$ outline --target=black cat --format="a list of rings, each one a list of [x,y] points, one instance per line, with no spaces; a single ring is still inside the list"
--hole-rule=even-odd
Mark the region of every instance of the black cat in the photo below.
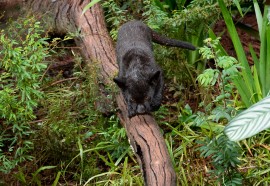
[[[159,109],[162,100],[164,83],[162,71],[155,61],[152,46],[152,41],[162,45],[178,47],[194,50],[197,49],[189,43],[168,38],[160,35],[152,30],[146,25],[140,21],[131,21],[123,24],[118,33],[118,38],[116,48],[117,59],[119,67],[119,72],[118,77],[114,78],[114,82],[120,87],[128,107],[128,116],[132,117],[139,114],[146,114]]]

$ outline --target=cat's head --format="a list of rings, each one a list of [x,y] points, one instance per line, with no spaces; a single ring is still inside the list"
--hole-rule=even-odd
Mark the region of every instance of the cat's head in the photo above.
[[[156,87],[159,86],[159,81],[161,74],[159,70],[147,75],[149,76],[147,78],[139,77],[141,78],[127,77],[129,78],[123,77],[118,77],[114,78],[114,82],[119,86],[122,92],[126,102],[128,109],[128,115],[130,118],[136,115],[144,114],[148,114],[153,111],[157,109],[155,105],[153,105],[155,99],[156,91]]]

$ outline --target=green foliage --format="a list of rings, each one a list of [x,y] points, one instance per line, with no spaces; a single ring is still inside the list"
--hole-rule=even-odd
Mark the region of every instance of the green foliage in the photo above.
[[[29,139],[29,136],[32,132],[29,127],[29,121],[35,118],[34,111],[38,104],[38,100],[43,97],[43,93],[39,90],[40,86],[40,79],[46,66],[43,61],[48,55],[49,48],[45,38],[40,37],[44,30],[41,29],[40,22],[38,22],[33,18],[21,19],[10,24],[9,29],[0,33],[0,44],[2,49],[0,52],[0,71],[2,71],[0,77],[1,82],[0,89],[0,118],[1,124],[0,128],[1,132],[0,137],[0,171],[7,173],[19,163],[33,158],[29,154],[29,152],[32,148],[32,143]]]
[[[35,148],[40,150],[35,152],[35,157],[41,157],[36,161],[44,162],[48,162],[52,165],[58,165],[57,169],[55,169],[60,180],[72,176],[76,180],[83,181],[85,177],[89,177],[99,172],[96,157],[90,157],[84,156],[83,152],[85,148],[91,148],[97,143],[93,140],[98,136],[97,128],[101,127],[106,121],[96,109],[94,103],[101,98],[98,94],[97,77],[98,70],[94,64],[88,66],[88,70],[92,73],[88,73],[87,69],[82,67],[80,58],[76,58],[74,70],[72,78],[59,80],[59,75],[55,77],[45,77],[44,82],[46,82],[44,90],[45,94],[44,99],[40,100],[39,114],[43,117],[35,128],[35,134],[33,137]],[[80,159],[76,158],[75,159],[77,152]],[[59,170],[62,174],[58,175]],[[54,82],[63,82],[58,84]]]
[[[119,3],[118,3],[114,0],[103,1],[102,5],[105,10],[105,14],[106,22],[110,25],[111,29],[110,30],[110,34],[113,39],[116,40],[117,36],[117,31],[120,26],[127,21],[128,18],[131,19],[129,14],[126,9],[120,7]]]
[[[218,137],[208,137],[198,140],[198,143],[202,146],[198,149],[201,151],[201,156],[207,158],[211,157],[211,163],[214,167],[214,169],[208,171],[212,176],[218,178],[217,183],[224,185],[242,185],[242,177],[237,168],[240,164],[239,157],[241,156],[239,145],[229,140],[222,132],[224,128],[221,124],[230,121],[235,111],[234,102],[232,99],[235,96],[234,93],[235,86],[231,83],[233,78],[238,75],[241,68],[236,59],[230,56],[225,55],[219,44],[219,38],[213,39],[209,38],[204,40],[205,46],[200,48],[200,52],[203,58],[203,59],[214,62],[214,69],[210,68],[207,69],[201,74],[197,78],[200,84],[207,89],[215,92],[215,96],[211,97],[212,101],[205,106],[204,102],[200,103],[204,108],[206,113],[199,112],[195,114],[194,125],[199,127],[206,132],[207,136],[214,136],[218,135]],[[215,90],[210,88],[215,87]]]
[[[215,66],[219,69],[214,69],[210,68],[205,70],[204,73],[200,74],[197,78],[201,85],[206,87],[211,85],[212,86],[216,84],[216,82],[219,82],[219,84],[222,89],[222,93],[227,93],[232,92],[232,87],[228,87],[232,78],[238,74],[241,67],[238,63],[236,59],[230,56],[221,56],[219,53],[221,52],[217,48],[218,43],[220,38],[213,40],[209,38],[204,41],[207,45],[201,48],[200,49],[200,54],[201,52],[203,58],[209,60],[213,58]],[[227,86],[227,89],[225,89],[225,86]]]
[[[144,1],[146,6],[143,15],[148,25],[162,34],[169,36],[169,37],[191,42],[195,46],[203,46],[203,39],[206,37],[210,22],[213,23],[217,19],[220,12],[217,4],[211,4],[213,1],[176,1],[176,3],[171,1],[172,5],[167,1],[160,1]],[[190,99],[191,96],[195,99],[194,97],[198,96],[199,87],[197,86],[196,79],[196,73],[202,72],[206,67],[206,60],[198,60],[199,56],[199,51],[191,51],[173,48],[165,47],[159,45],[155,45],[155,50],[158,51],[155,56],[156,60],[162,67],[166,78],[174,80],[169,83],[178,88],[182,99]],[[189,95],[191,94],[183,95],[189,92],[186,90],[194,91],[196,94]]]
[[[241,162],[239,158],[241,154],[241,149],[237,143],[231,141],[224,135],[220,135],[219,137],[211,138],[213,139],[207,138],[203,141],[198,141],[198,144],[202,145],[199,149],[201,152],[201,156],[206,157],[204,158],[211,157],[213,166],[214,166],[214,169],[209,171],[213,176],[217,176],[218,180],[217,181],[223,185],[242,185],[242,177],[240,173],[239,173],[237,169]]]
[[[78,138],[84,140],[92,136],[91,124],[99,121],[102,117],[95,111],[94,102],[99,99],[96,79],[97,69],[90,66],[92,74],[87,76],[87,70],[78,71],[73,74],[74,83],[78,81],[74,86],[57,86],[53,89],[49,89],[46,93],[43,100],[40,101],[41,108],[39,112],[46,114],[44,119],[37,131],[38,139],[39,139],[36,144],[37,146],[41,145],[46,148],[44,150],[55,155],[55,159],[60,158],[66,152],[70,152],[70,156],[74,156],[72,152]],[[78,69],[82,68],[78,61]],[[84,79],[84,82],[79,81]]]
[[[189,41],[194,45],[199,47],[203,45],[203,41],[207,36],[207,30],[211,27],[213,23],[215,23],[220,14],[220,10],[217,4],[213,1],[206,1],[194,0],[189,3],[185,2],[186,1],[181,1],[180,5],[185,4],[185,6],[178,6],[179,10],[173,11],[173,16],[166,21],[167,26],[169,25],[178,29],[178,35],[184,36],[185,40]],[[205,60],[198,60],[199,56],[199,52],[187,51],[187,60],[188,64],[194,66],[197,71],[200,72],[204,70],[206,66]]]
[[[151,28],[155,30],[159,31],[163,29],[165,24],[168,19],[168,13],[166,11],[162,11],[160,8],[150,1],[149,0],[145,0],[144,2],[145,6],[144,8],[145,10],[143,14],[143,15],[146,19],[147,25]]]
[[[194,115],[190,112],[193,112],[188,107],[184,108],[182,113],[177,119],[177,123],[172,121],[168,122],[168,119],[161,124],[163,130],[167,132],[164,133],[165,140],[170,156],[178,178],[177,180],[179,185],[203,185],[199,177],[203,175],[201,168],[200,163],[196,155],[197,154],[193,154],[194,150],[194,146],[195,140],[199,137],[198,133],[191,129],[191,122]]]
[[[106,22],[108,23],[111,37],[115,40],[117,39],[117,35],[119,27],[126,22],[130,20],[135,20],[133,19],[142,20],[147,19],[147,17],[151,15],[152,11],[147,13],[146,14],[144,10],[148,10],[149,6],[151,10],[156,6],[152,6],[151,2],[147,0],[134,2],[133,0],[123,1],[125,0],[107,0],[109,1],[104,1],[102,4],[103,9],[104,7]]]
[[[110,141],[110,142],[113,146],[113,148],[107,149],[110,154],[111,158],[116,159],[122,156],[124,154],[122,153],[127,153],[126,150],[129,149],[130,151],[130,146],[127,140],[127,138],[125,128],[121,128],[123,127],[119,126],[120,124],[119,118],[114,115],[112,116],[111,116],[108,122],[109,126],[106,130],[107,131],[101,131],[100,134],[104,136],[105,141]]]
[[[219,38],[213,40],[210,38],[205,40],[206,46],[200,48],[200,54],[201,52],[203,58],[208,60],[212,59],[214,62],[216,68],[217,66],[217,69],[213,69],[211,68],[207,69],[201,74],[197,78],[200,84],[205,87],[213,86],[217,83],[220,89],[220,95],[215,98],[214,102],[218,102],[223,101],[225,107],[227,105],[226,100],[227,100],[232,96],[231,94],[233,91],[234,85],[231,84],[232,78],[235,78],[233,77],[239,74],[238,68],[239,70],[241,67],[236,60],[236,59],[230,56],[223,56],[219,55],[220,51],[217,47],[219,39]]]
[[[208,60],[212,60],[214,63],[215,69],[209,68],[207,69],[201,74],[197,78],[200,84],[204,87],[211,90],[211,86],[212,87],[217,85],[218,89],[212,91],[218,92],[218,95],[214,97],[212,102],[205,108],[209,107],[212,115],[212,119],[216,122],[225,117],[229,122],[231,119],[231,115],[235,109],[234,106],[234,101],[231,99],[235,96],[234,91],[235,86],[231,83],[233,78],[239,74],[239,70],[241,67],[236,60],[236,59],[230,56],[223,55],[221,51],[218,46],[220,38],[213,39],[209,38],[204,41],[206,46],[200,48],[200,52],[203,58]]]
[[[53,77],[47,77],[43,80],[51,86],[45,85],[45,99],[40,100],[40,105],[39,112],[43,117],[36,129],[35,138],[35,148],[40,150],[40,152],[36,152],[35,157],[41,157],[39,161],[44,162],[50,162],[50,165],[62,165],[57,167],[56,171],[60,181],[72,177],[74,181],[78,181],[81,184],[85,183],[89,178],[99,174],[103,168],[107,170],[107,166],[113,172],[124,159],[127,154],[130,150],[129,146],[127,142],[124,128],[119,127],[119,119],[114,115],[109,118],[103,117],[99,110],[97,103],[101,103],[105,100],[99,93],[100,88],[98,85],[98,76],[99,70],[95,63],[87,65],[88,68],[82,68],[81,59],[77,58],[75,62],[73,77],[59,81],[59,76]],[[113,104],[112,95],[114,91],[112,87],[104,87],[104,91],[111,93],[106,98],[107,99],[106,105],[113,111]],[[56,84],[55,81],[63,83]]]
[[[241,43],[235,27],[230,14],[222,0],[218,0],[219,4],[221,8],[224,19],[233,42],[234,47],[238,58],[238,60],[244,69],[239,76],[234,78],[234,82],[238,90],[242,100],[246,107],[248,107],[257,102],[267,95],[270,90],[269,82],[270,66],[266,64],[269,63],[270,59],[268,53],[270,49],[269,39],[270,31],[270,25],[268,24],[269,20],[267,19],[268,9],[267,4],[265,7],[264,16],[262,16],[258,7],[257,1],[254,1],[254,3],[260,35],[261,47],[260,56],[260,60],[256,55],[251,47],[251,51],[255,66],[252,71],[247,60],[243,47]]]
[[[269,179],[270,174],[269,163],[269,157],[270,153],[269,148],[269,141],[270,131],[266,129],[266,131],[242,141],[241,143],[244,144],[246,151],[243,161],[242,170],[248,167],[252,166],[252,168],[250,168],[246,171],[244,175],[246,179],[246,184],[244,185],[268,185],[270,180]]]
[[[167,15],[166,22],[158,22],[156,23],[161,23],[166,25],[170,25],[171,27],[175,27],[177,26],[183,28],[181,27],[185,25],[187,26],[191,28],[188,29],[195,30],[197,29],[189,26],[193,25],[194,27],[194,25],[199,26],[196,24],[200,23],[204,23],[206,24],[216,19],[218,14],[219,14],[219,8],[217,4],[213,1],[205,1],[195,0],[188,2],[186,0],[178,1],[164,1],[156,0],[151,4],[153,5],[148,8],[149,11],[153,11],[154,15],[150,13],[146,14],[152,16],[151,18],[155,20],[160,20],[160,17],[156,17],[156,15],[161,15],[161,11],[165,15]],[[155,14],[154,12],[156,11],[159,10],[160,14]],[[149,4],[150,4],[150,1],[144,1]]]
[[[163,12],[167,12],[166,11],[170,13],[171,12],[176,8],[178,7],[176,7],[177,3],[176,5],[177,1],[175,0],[168,0],[162,1],[158,0],[154,0],[155,5],[159,7]],[[179,3],[181,3],[180,1]]]
[[[77,143],[79,151],[75,151],[77,153],[67,165],[65,169],[65,173],[66,172],[73,169],[74,164],[77,165],[79,159],[80,168],[76,172],[71,173],[80,180],[80,184],[85,183],[86,186],[88,182],[89,183],[94,183],[98,184],[109,182],[113,182],[117,183],[118,181],[122,182],[122,181],[126,182],[125,174],[131,174],[127,171],[131,171],[130,166],[127,162],[127,155],[129,155],[134,163],[135,161],[130,149],[126,138],[125,129],[119,126],[119,121],[117,117],[111,116],[108,121],[104,120],[109,127],[102,128],[98,126],[100,128],[92,133],[99,136],[94,145],[83,145],[84,142],[79,139]],[[101,161],[102,166],[106,166],[109,170],[108,172],[99,173],[99,171],[92,171],[93,167],[96,162],[91,162],[92,161]],[[109,178],[106,176],[114,175],[114,174],[119,175],[114,178]],[[123,170],[122,166],[128,166],[129,168],[128,170]],[[134,171],[138,171],[139,167],[134,167],[132,172]],[[131,182],[137,179],[129,177]],[[92,157],[90,161],[85,157]],[[122,173],[118,173],[118,172],[122,170]],[[141,180],[140,175],[138,180]],[[123,165],[122,164],[123,161],[125,161]]]
[[[28,26],[26,30],[17,22],[13,28],[20,28],[15,32],[11,28],[7,28],[8,32],[1,32],[1,48],[3,36],[7,50],[1,51],[0,84],[0,147],[0,166],[5,168],[5,173],[24,159],[32,159],[26,164],[20,164],[15,171],[4,175],[23,185],[68,185],[72,184],[87,185],[144,185],[140,169],[127,140],[124,128],[120,126],[112,101],[114,90],[114,86],[104,87],[98,78],[99,70],[94,63],[85,68],[81,59],[77,58],[72,46],[61,50],[59,43],[73,42],[69,37],[52,39],[50,47],[57,51],[56,56],[62,58],[63,52],[76,61],[70,78],[63,78],[61,71],[53,77],[43,72],[46,67],[42,62],[48,54],[48,43],[39,35],[35,35],[36,30],[40,29],[40,24],[33,22],[28,38],[34,37],[34,42],[25,43],[29,48],[24,49],[21,42],[27,40]],[[108,0],[102,2],[111,36],[116,39],[117,31],[120,25],[131,19],[139,19],[144,21],[152,28],[170,37],[189,41],[198,46],[206,45],[196,52],[188,52],[184,50],[154,45],[156,53],[156,59],[164,71],[166,82],[166,103],[154,114],[162,129],[166,144],[178,178],[178,185],[239,185],[268,184],[270,175],[269,162],[269,130],[243,141],[238,144],[230,141],[223,133],[224,125],[231,121],[242,107],[237,90],[239,84],[234,84],[236,77],[242,78],[245,68],[238,56],[239,64],[235,58],[228,56],[211,29],[207,31],[219,16],[220,12],[219,4],[215,1],[157,0],[151,1],[147,0],[139,1]],[[257,75],[262,67],[260,62],[268,57],[257,57],[251,46],[250,49],[256,65],[250,69],[254,78],[255,86],[259,91],[263,79]],[[110,117],[104,117],[99,111],[99,107],[103,104],[109,107]],[[265,23],[257,10],[260,35],[262,36]],[[234,1],[238,10],[241,14],[241,1]],[[268,48],[262,45],[261,56]],[[100,93],[100,89],[105,92],[107,101]],[[257,98],[259,94],[255,93],[250,99]],[[226,1],[223,8],[233,1]],[[8,61],[3,59],[9,56],[13,57]],[[50,60],[55,64],[55,55]],[[13,65],[12,60],[21,65]],[[210,38],[203,40],[208,33]],[[40,42],[42,47],[34,45]],[[79,32],[72,35],[79,37]],[[198,60],[199,52],[202,58]],[[205,69],[207,63],[210,68]],[[196,78],[201,85],[197,85]],[[255,3],[255,9],[259,6]],[[22,20],[26,23],[30,20]],[[34,147],[35,151],[29,151]],[[0,184],[4,183],[0,178]],[[18,36],[17,32],[23,34]],[[201,73],[197,78],[197,73]]]
[[[134,166],[129,162],[128,161],[128,157],[125,157],[124,162],[116,167],[118,168],[114,171],[110,170],[109,172],[105,172],[94,176],[88,179],[86,183],[83,185],[90,185],[88,184],[92,182],[90,181],[96,180],[93,184],[100,186],[107,185],[136,185],[140,186],[144,185],[143,182],[141,175],[139,172],[139,168],[138,166]],[[134,159],[133,162],[134,164]],[[118,170],[119,168],[119,172]]]

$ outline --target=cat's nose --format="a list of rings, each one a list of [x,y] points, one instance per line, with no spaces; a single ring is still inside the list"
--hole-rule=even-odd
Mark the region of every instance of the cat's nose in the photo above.
[[[137,112],[140,114],[142,114],[146,112],[145,106],[141,104],[138,104],[137,108]]]

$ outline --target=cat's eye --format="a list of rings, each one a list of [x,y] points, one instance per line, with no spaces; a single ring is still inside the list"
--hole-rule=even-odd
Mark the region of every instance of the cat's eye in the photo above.
[[[149,97],[147,96],[145,96],[145,100],[149,100]]]

